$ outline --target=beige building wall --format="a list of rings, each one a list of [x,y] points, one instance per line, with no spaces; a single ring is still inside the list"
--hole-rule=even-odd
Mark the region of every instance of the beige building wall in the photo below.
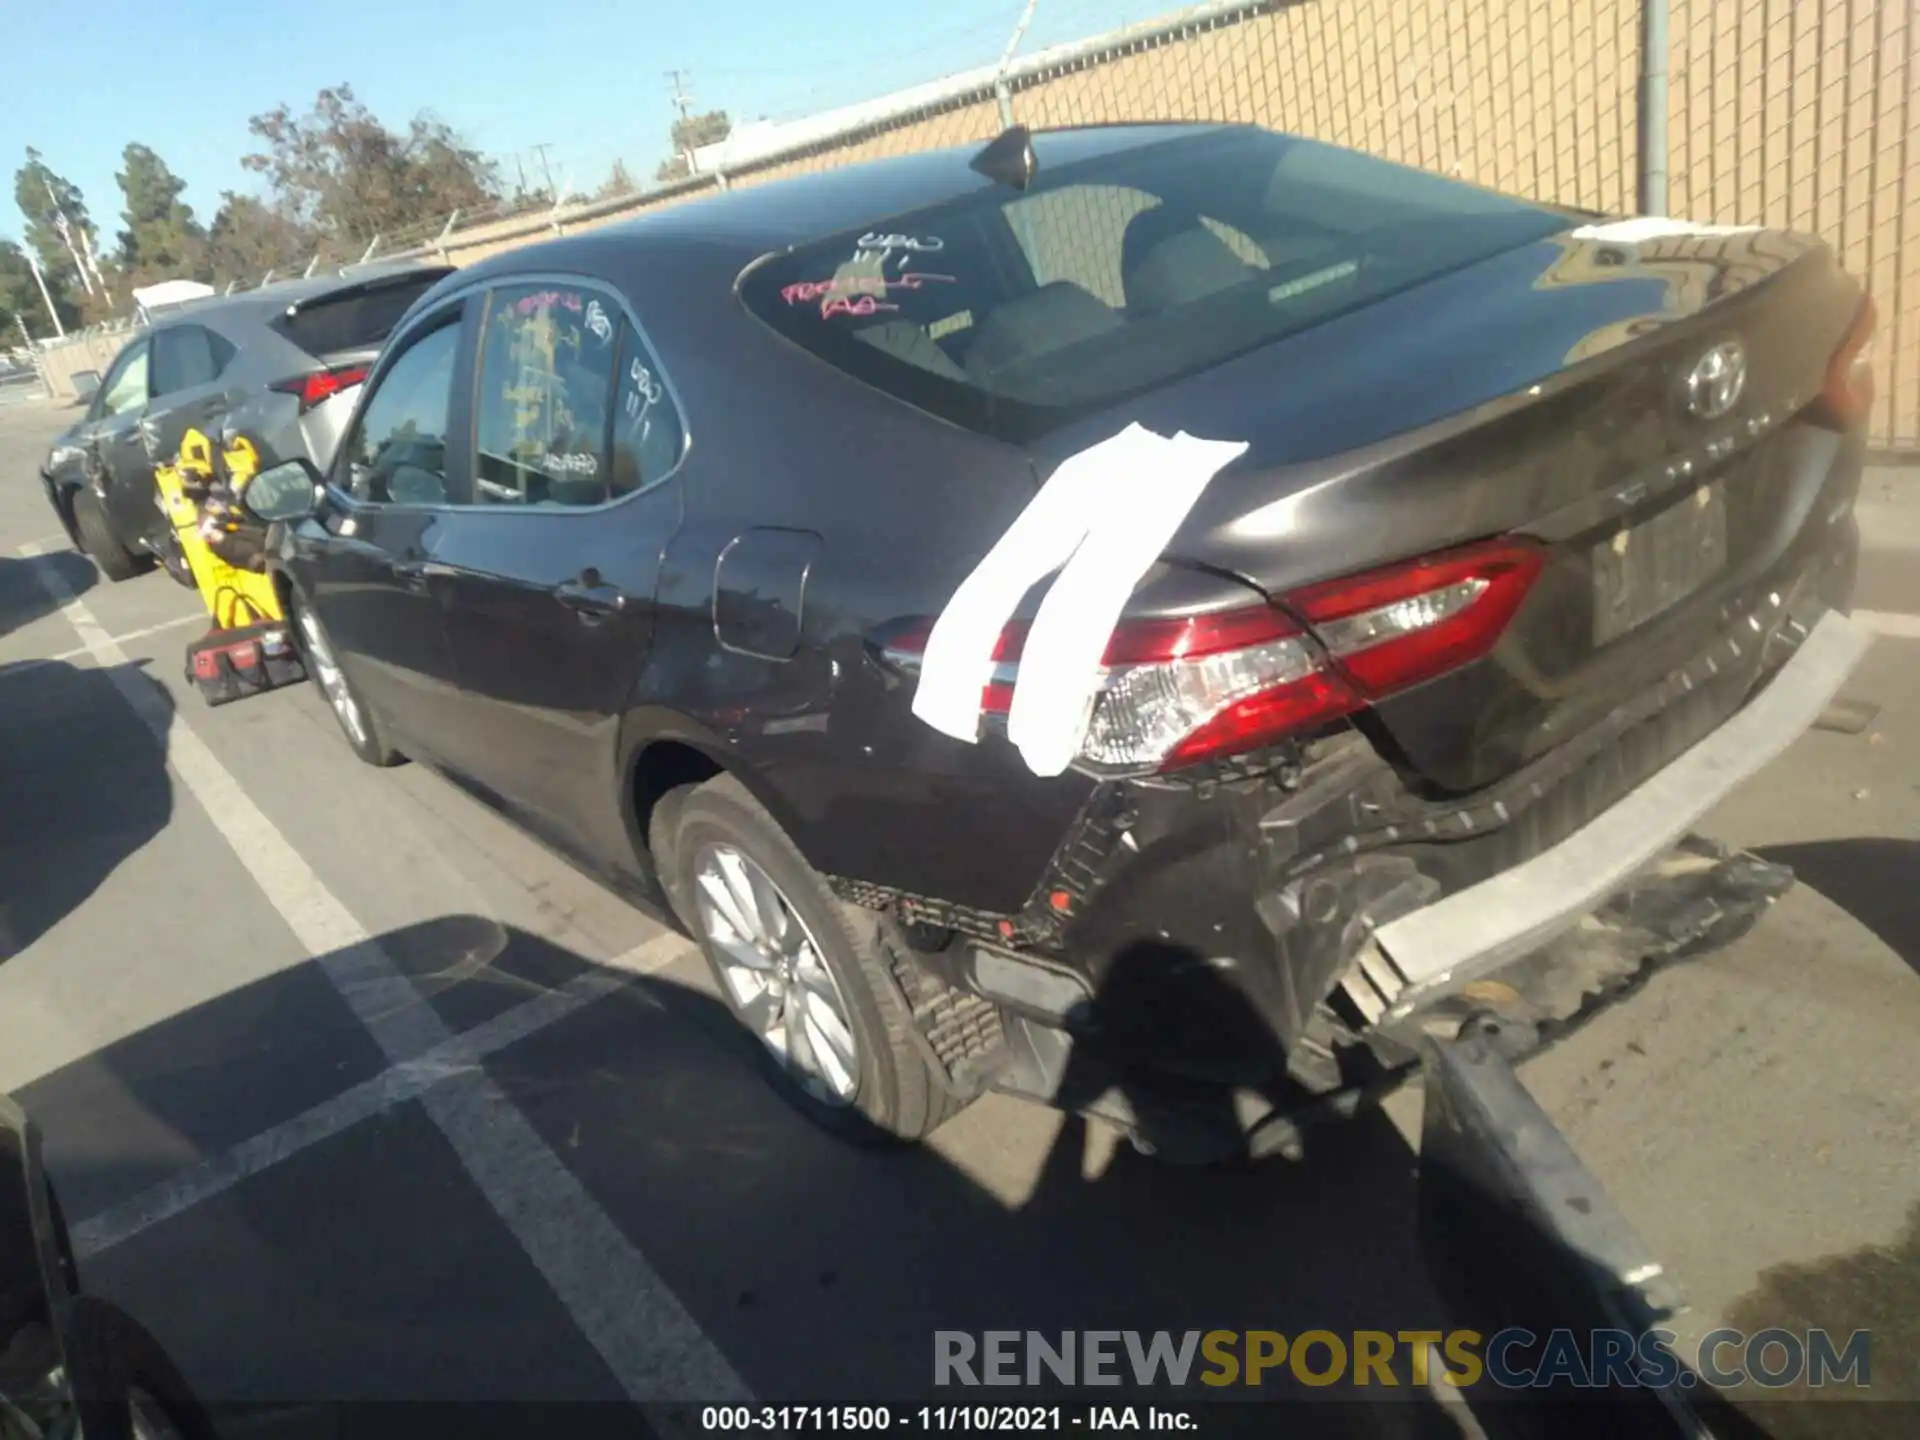
[[[1247,121],[1330,141],[1507,191],[1620,214],[1635,211],[1639,6],[1636,0],[1291,0],[1170,39],[1021,80],[1011,97],[1015,119],[1036,127],[1146,119]],[[1876,297],[1881,315],[1880,394],[1871,425],[1877,444],[1920,446],[1920,0],[1671,0],[1670,212],[1703,221],[1791,226],[1824,236]],[[1001,127],[997,104],[978,99],[888,125],[728,179],[738,186],[914,150],[983,141]],[[445,258],[464,263],[554,234],[545,222],[511,221],[448,237]],[[566,227],[570,231],[694,197],[698,190]]]

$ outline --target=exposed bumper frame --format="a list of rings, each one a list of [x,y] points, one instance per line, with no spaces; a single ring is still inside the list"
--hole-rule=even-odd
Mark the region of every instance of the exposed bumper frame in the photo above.
[[[1384,1025],[1403,1019],[1424,1003],[1535,949],[1587,913],[1677,842],[1707,810],[1767,765],[1813,724],[1850,673],[1871,640],[1868,631],[1834,611],[1820,619],[1768,684],[1733,717],[1572,836],[1530,860],[1384,925],[1372,934],[1343,987],[1371,1022]]]

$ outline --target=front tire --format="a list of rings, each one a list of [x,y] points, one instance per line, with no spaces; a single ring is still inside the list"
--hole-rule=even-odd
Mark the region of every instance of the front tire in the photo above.
[[[332,641],[316,613],[307,604],[289,594],[286,606],[288,625],[310,680],[319,688],[356,757],[368,764],[382,769],[401,763],[405,757],[393,747],[381,722],[368,706],[342,668]]]
[[[146,568],[141,557],[127,548],[113,531],[103,503],[91,489],[81,488],[74,495],[73,514],[81,548],[94,562],[108,580],[116,583],[135,577]]]
[[[658,863],[675,877],[671,885],[731,1012],[756,1038],[777,1090],[813,1121],[844,1137],[869,1141],[921,1139],[954,1113],[960,1104],[934,1074],[913,1037],[914,1020],[887,965],[885,917],[838,900],[780,827],[737,779],[725,774],[691,789],[679,807],[673,835],[662,835]]]

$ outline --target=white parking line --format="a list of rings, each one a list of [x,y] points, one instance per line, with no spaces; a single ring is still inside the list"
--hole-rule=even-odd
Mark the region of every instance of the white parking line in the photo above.
[[[658,973],[695,949],[683,936],[671,932],[656,936],[611,962],[609,968],[594,970],[386,1070],[287,1121],[227,1149],[72,1227],[72,1244],[81,1260],[97,1255],[342,1131],[424,1094],[427,1089],[455,1075],[474,1069],[481,1060],[571,1015],[596,1000],[627,986],[634,976]]]
[[[1886,637],[1908,639],[1920,639],[1920,615],[1906,613],[1856,610],[1851,617],[1877,634]]]
[[[202,611],[109,637],[115,644],[123,645],[193,623],[210,624],[209,616]],[[45,658],[42,663],[64,662],[90,655],[94,652],[87,644]]]
[[[652,1266],[618,1228],[497,1085],[480,1070],[466,1070],[423,1092],[420,1101],[483,1193],[634,1401],[745,1402],[750,1391]],[[452,1032],[177,711],[128,664],[128,657],[55,570],[36,565],[39,579],[127,701],[166,747],[168,762],[265,895],[394,1065],[453,1041]],[[20,548],[24,556],[42,553],[32,545]]]

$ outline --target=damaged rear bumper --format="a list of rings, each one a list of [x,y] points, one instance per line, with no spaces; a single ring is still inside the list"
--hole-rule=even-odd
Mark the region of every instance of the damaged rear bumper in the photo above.
[[[1374,929],[1341,987],[1369,1025],[1386,1026],[1539,948],[1596,908],[1676,845],[1707,811],[1769,763],[1810,726],[1838,691],[1869,643],[1867,632],[1843,615],[1830,611],[1817,624],[1764,690],[1737,714],[1575,833],[1533,858]]]
[[[1278,890],[1250,884],[1249,871],[1272,861],[1271,836],[1307,833],[1288,817],[1364,810],[1376,761],[1343,762],[1275,808],[1256,791],[1213,798],[1216,834],[1176,868],[1157,863],[1151,810],[1129,817],[1142,845],[1143,883],[1112,882],[1102,897],[1164,916],[1191,910],[1207,921],[1119,953],[1093,981],[1071,965],[966,939],[942,955],[958,988],[991,1000],[1005,1022],[996,1044],[967,1066],[973,1082],[1114,1120],[1148,1148],[1183,1159],[1299,1152],[1308,1123],[1349,1113],[1406,1076],[1430,1037],[1450,1035],[1472,1015],[1497,1016],[1517,1054],[1630,987],[1660,962],[1714,951],[1737,937],[1791,884],[1791,872],[1693,833],[1702,816],[1807,730],[1841,687],[1869,640],[1845,615],[1828,611],[1806,628],[1785,625],[1799,643],[1745,702],[1705,694],[1693,698],[1738,706],[1730,716],[1679,715],[1693,742],[1664,763],[1644,764],[1630,728],[1598,749],[1599,782],[1520,777],[1533,801],[1512,794],[1505,823],[1460,825],[1457,814],[1421,821],[1410,842],[1372,850],[1313,836],[1299,876]],[[1260,910],[1270,950],[1232,921],[1248,893],[1288,900],[1282,925]],[[1586,797],[1620,770],[1638,766],[1637,778],[1588,810]],[[1164,828],[1175,839],[1194,834],[1190,809],[1177,809]],[[1169,906],[1154,887],[1169,872],[1180,882],[1182,906]],[[1445,888],[1434,877],[1472,861],[1480,874]],[[1672,710],[1649,723],[1675,724]]]

